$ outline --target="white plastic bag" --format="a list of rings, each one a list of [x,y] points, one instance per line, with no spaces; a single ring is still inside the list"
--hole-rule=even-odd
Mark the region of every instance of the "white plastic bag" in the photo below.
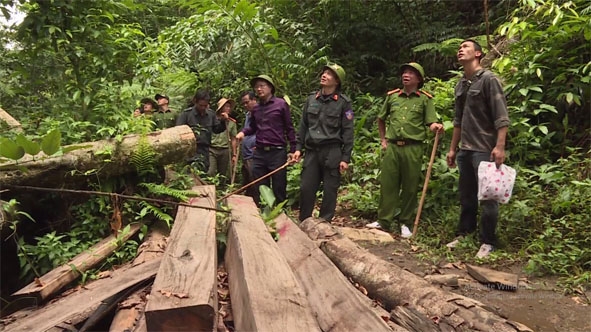
[[[498,169],[494,162],[487,162],[483,161],[479,164],[478,173],[478,200],[495,200],[504,204],[508,203],[512,193],[516,175],[516,170],[502,163]]]

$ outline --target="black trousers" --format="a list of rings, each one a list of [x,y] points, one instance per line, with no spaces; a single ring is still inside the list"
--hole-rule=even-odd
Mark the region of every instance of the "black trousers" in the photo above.
[[[334,144],[312,149],[306,149],[303,168],[301,176],[300,201],[300,212],[299,219],[302,221],[311,216],[315,205],[316,196],[322,182],[323,188],[322,201],[319,213],[319,217],[331,222],[334,216],[337,200],[337,194],[341,178],[339,169],[342,153],[340,145]]]
[[[284,165],[287,160],[287,153],[285,149],[275,149],[275,148],[267,150],[257,147],[254,152],[253,161],[253,175],[255,179],[257,179],[271,172]],[[255,185],[254,196],[253,198],[258,207],[260,204],[260,199],[259,186],[264,185],[269,186],[272,190],[276,199],[276,204],[280,203],[286,200],[287,172],[286,167],[271,176],[261,181]]]

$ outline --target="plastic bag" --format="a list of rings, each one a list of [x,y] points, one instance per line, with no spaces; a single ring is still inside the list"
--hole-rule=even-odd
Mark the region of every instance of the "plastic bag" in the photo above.
[[[494,200],[504,204],[508,203],[511,196],[513,187],[515,182],[516,170],[502,163],[498,169],[494,162],[487,162],[483,161],[479,164],[478,173],[478,200]]]

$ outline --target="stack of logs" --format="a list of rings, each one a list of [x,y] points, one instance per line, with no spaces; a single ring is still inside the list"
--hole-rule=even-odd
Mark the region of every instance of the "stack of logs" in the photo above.
[[[275,243],[250,196],[235,195],[226,199],[231,211],[224,262],[227,272],[234,328],[238,331],[454,331],[462,330],[531,331],[528,327],[501,317],[483,303],[442,289],[417,276],[371,254],[340,234],[336,228],[320,220],[311,218],[298,225],[283,214],[275,220],[280,239]],[[32,309],[22,310],[3,320],[3,331],[37,331],[90,330],[97,319],[105,316],[97,313],[118,309],[111,325],[111,331],[213,331],[219,324],[217,281],[218,262],[216,240],[216,216],[214,210],[197,207],[216,207],[215,187],[211,186],[197,186],[192,189],[201,195],[191,200],[191,206],[180,206],[169,237],[151,235],[140,248],[140,254],[133,262],[54,301]],[[116,247],[113,239],[106,239],[81,256],[40,278],[15,295],[34,298],[41,304],[75,279],[97,259]],[[349,279],[364,286],[370,296],[382,303],[384,307],[378,306],[353,286]],[[140,227],[135,225],[124,237],[131,237]],[[126,239],[120,236],[118,243]]]

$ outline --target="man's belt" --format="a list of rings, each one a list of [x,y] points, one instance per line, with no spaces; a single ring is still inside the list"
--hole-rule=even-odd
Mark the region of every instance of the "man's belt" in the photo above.
[[[282,150],[286,147],[282,146],[266,145],[256,145],[256,149],[257,149],[265,151],[278,150]]]
[[[421,143],[420,141],[414,140],[408,140],[410,139],[403,140],[399,140],[389,139],[388,141],[392,144],[399,146],[403,146],[417,144]]]

